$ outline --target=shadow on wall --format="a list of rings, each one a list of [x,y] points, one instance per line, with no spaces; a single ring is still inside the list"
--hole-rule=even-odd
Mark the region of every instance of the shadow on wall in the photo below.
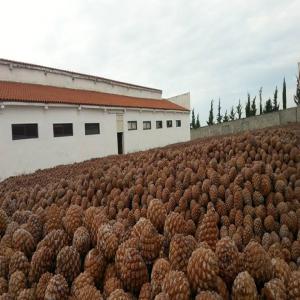
[[[276,126],[285,125],[292,123],[300,122],[300,106],[297,107],[289,108],[288,109],[261,115],[254,116],[246,118],[236,120],[224,123],[208,126],[203,127],[195,129],[191,129],[191,140],[199,138],[215,136],[222,135],[233,134],[245,131],[259,129]]]

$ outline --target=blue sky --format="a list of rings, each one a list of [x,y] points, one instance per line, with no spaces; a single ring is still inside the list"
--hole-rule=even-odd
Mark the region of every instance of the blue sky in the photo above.
[[[293,98],[297,72],[297,62],[300,62],[300,41],[299,36],[300,0],[279,1],[275,0],[234,0],[222,1],[184,0],[160,1],[156,0],[140,1],[136,0],[42,1],[1,1],[0,33],[1,33],[0,57],[77,71],[162,89],[165,97],[191,91],[191,104],[200,115],[201,124],[206,123],[211,99],[215,99],[215,109],[220,96],[223,111],[237,105],[239,98],[244,105],[248,92],[253,96],[258,95],[258,89],[263,86],[263,100],[272,97],[276,84],[279,89],[279,100],[281,100],[282,84],[284,75],[287,83],[288,106],[294,106]]]

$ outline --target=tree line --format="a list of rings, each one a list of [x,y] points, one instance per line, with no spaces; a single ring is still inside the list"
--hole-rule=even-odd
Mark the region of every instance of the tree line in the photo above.
[[[263,89],[262,86],[259,90],[259,106],[257,109],[256,102],[256,96],[251,99],[250,93],[247,94],[247,100],[244,109],[246,118],[252,116],[264,114],[272,112],[279,110],[280,104],[278,100],[278,90],[277,85],[273,95],[273,99],[270,98],[265,101],[264,106],[262,96]],[[232,106],[230,112],[225,111],[224,115],[221,114],[221,101],[219,97],[217,112],[216,122],[214,116],[214,100],[211,101],[207,125],[212,125],[216,123],[218,124],[242,118],[243,111],[243,107],[240,100],[236,107]],[[297,77],[297,81],[296,94],[294,97],[294,101],[296,105],[300,105],[300,73]],[[287,100],[286,95],[286,82],[284,77],[283,81],[282,96],[282,108],[286,109]],[[191,128],[199,128],[200,126],[199,113],[195,119],[195,112],[193,108],[192,113],[192,119]]]

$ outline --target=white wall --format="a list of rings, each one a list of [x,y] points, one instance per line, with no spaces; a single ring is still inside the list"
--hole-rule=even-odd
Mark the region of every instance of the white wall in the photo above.
[[[182,142],[190,140],[189,117],[189,113],[173,112],[167,112],[137,111],[129,111],[128,109],[124,115],[124,149],[125,153],[136,152],[134,151],[144,150],[156,147],[159,147],[174,143]],[[137,130],[128,130],[128,121],[137,121]],[[143,130],[143,121],[151,121],[151,130]],[[163,129],[156,129],[156,123],[157,119],[163,121]],[[172,120],[173,128],[167,128],[166,123],[167,120]],[[181,120],[181,127],[176,127],[176,120]]]
[[[91,76],[91,79],[88,79],[88,76],[72,75],[72,73],[55,71],[46,72],[38,67],[34,68],[24,67],[20,64],[9,64],[0,60],[0,80],[18,82],[29,83],[76,89],[89,90],[122,95],[144,98],[161,99],[162,91],[160,90],[132,85],[124,83],[119,83],[115,81],[106,79],[99,79],[96,81],[92,79],[96,77]],[[11,69],[10,66],[14,66]],[[44,70],[47,70],[46,66]]]
[[[0,181],[10,176],[24,173],[28,173],[41,168],[46,168],[62,164],[77,162],[96,157],[106,156],[117,153],[116,115],[95,109],[83,109],[79,111],[77,107],[69,108],[49,107],[47,111],[43,107],[25,106],[5,106],[5,108],[0,110]],[[12,140],[11,123],[38,123],[39,138],[35,139]],[[53,137],[53,123],[73,123],[73,136],[67,137]],[[84,123],[91,122],[100,123],[100,135],[85,135],[85,130]]]
[[[170,101],[187,109],[190,110],[190,93],[188,92],[183,94],[174,96],[166,99],[166,100]]]

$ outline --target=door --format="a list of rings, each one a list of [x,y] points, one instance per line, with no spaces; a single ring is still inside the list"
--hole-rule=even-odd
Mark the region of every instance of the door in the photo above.
[[[123,154],[123,132],[119,132],[117,133],[118,149],[118,154]]]

